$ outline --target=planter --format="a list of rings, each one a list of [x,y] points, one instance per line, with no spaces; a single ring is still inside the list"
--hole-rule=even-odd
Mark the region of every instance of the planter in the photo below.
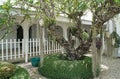
[[[38,67],[40,61],[40,57],[34,57],[32,58],[31,59],[31,63],[33,67]]]

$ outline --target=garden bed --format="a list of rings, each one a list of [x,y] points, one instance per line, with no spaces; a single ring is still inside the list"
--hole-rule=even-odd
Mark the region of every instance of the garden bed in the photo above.
[[[0,62],[0,79],[2,78],[3,79],[30,79],[29,72],[28,74],[27,70],[19,66],[17,66],[13,64],[6,62]]]

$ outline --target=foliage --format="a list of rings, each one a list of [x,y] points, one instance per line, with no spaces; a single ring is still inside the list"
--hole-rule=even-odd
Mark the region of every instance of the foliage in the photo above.
[[[45,76],[51,79],[91,79],[93,77],[92,72],[92,62],[91,58],[87,57],[86,56],[84,60],[80,60],[76,61],[78,60],[71,61],[65,60],[63,56],[62,58],[63,58],[62,60],[59,54],[52,54],[54,55],[49,55],[44,58],[44,60],[43,67],[39,67],[39,69],[38,69],[41,75],[42,74],[44,76]]]
[[[30,76],[26,69],[22,68],[23,67],[16,66],[16,70],[14,75],[9,78],[10,79],[30,79]]]
[[[29,73],[28,73],[26,69],[20,67],[10,63],[6,62],[0,62],[0,79],[30,79]]]
[[[83,40],[87,41],[89,38],[89,34],[88,33],[84,31],[82,34]]]
[[[2,79],[10,77],[15,73],[16,69],[15,65],[14,65],[10,63],[4,62],[0,62],[0,78],[4,78]]]
[[[113,31],[111,35],[113,40],[114,38],[115,40],[115,42],[114,47],[117,48],[120,46],[119,43],[120,45],[120,36],[116,33],[118,32]]]
[[[6,0],[8,1],[6,2],[1,5],[0,6],[0,31],[3,31],[3,33],[0,37],[0,39],[3,39],[7,34],[11,32],[10,28],[13,26],[14,22],[14,18],[13,18],[11,13],[12,7],[13,6],[10,2],[10,0]]]
[[[71,15],[75,13],[80,13],[78,12],[85,11],[87,8],[87,2],[83,0],[64,0],[62,1],[58,0],[57,4],[58,2],[59,4],[60,5],[56,7],[60,7],[57,9],[59,9],[58,11],[59,13],[63,13],[67,15],[68,15],[69,18],[74,19],[77,17],[74,18],[75,14],[74,16],[69,16],[71,13]]]
[[[70,27],[66,30],[68,31],[68,36],[70,33],[74,36],[77,34],[75,33],[79,30],[75,27]]]
[[[84,14],[85,11],[88,10],[88,5],[87,7],[89,0],[88,2],[84,0],[66,0],[62,1],[58,0],[59,8],[58,7],[59,11],[57,11],[61,14],[65,14],[71,21],[73,23],[75,27],[70,28],[72,27],[70,27],[68,30],[68,40],[66,43],[65,41],[63,45],[62,45],[65,49],[68,55],[67,56],[69,60],[75,60],[80,58],[86,53],[87,53],[91,45],[90,42],[91,44],[91,39],[92,38],[88,37],[92,35],[88,34],[81,29],[83,29],[82,26],[81,18]],[[78,44],[78,46],[75,46],[75,40],[76,42],[75,38],[79,41]],[[85,50],[81,48],[83,47],[87,47],[87,49]],[[63,46],[64,45],[66,46]]]
[[[54,18],[44,18],[44,25],[47,27],[56,23]]]

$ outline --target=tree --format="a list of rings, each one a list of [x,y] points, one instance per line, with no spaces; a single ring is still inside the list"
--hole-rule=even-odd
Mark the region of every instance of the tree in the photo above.
[[[96,51],[93,52],[93,56],[95,56],[92,58],[95,58],[94,61],[93,67],[94,71],[94,76],[96,76],[96,71],[99,70],[100,70],[101,58],[101,51],[103,34],[104,33],[103,30],[104,26],[103,28],[104,23],[105,23],[115,16],[116,15],[120,13],[120,0],[97,0],[93,1],[93,0],[90,2],[90,10],[92,11],[93,15],[93,22],[92,24],[93,28],[92,26],[93,38],[92,36],[93,41],[93,45],[94,49],[96,49]],[[99,40],[95,40],[97,35],[99,34],[100,35]],[[95,45],[95,43],[97,44],[99,45]],[[97,49],[95,48],[97,47]]]
[[[10,0],[9,0],[5,3],[2,4],[4,5],[0,5],[0,31],[4,33],[2,34],[0,34],[0,40],[4,38],[7,34],[13,32],[10,30],[14,23],[14,18],[12,18],[11,10],[12,6],[10,2]]]
[[[60,2],[62,1],[58,0],[57,4],[58,2],[60,6],[58,8],[60,13],[61,13],[65,14],[68,18],[72,20],[72,21],[75,25],[74,27],[70,27],[68,31],[68,39],[66,43],[63,42],[65,50],[66,50],[68,59],[73,60],[82,58],[84,54],[88,52],[91,45],[92,40],[91,37],[91,32],[89,35],[84,29],[83,31],[81,20],[81,18],[86,10],[87,10],[87,4],[89,4],[85,1],[75,0],[67,0]],[[74,45],[74,40],[75,42],[74,38],[77,38],[79,42],[79,44],[76,48]]]

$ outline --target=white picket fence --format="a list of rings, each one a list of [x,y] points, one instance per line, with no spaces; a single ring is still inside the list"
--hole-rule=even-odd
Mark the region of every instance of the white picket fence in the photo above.
[[[41,52],[44,54],[49,54],[63,52],[63,50],[61,46],[55,41],[51,40],[44,40],[43,53],[40,49],[40,45],[41,47],[40,43],[40,39],[32,39],[26,40],[28,39],[23,39],[22,41],[14,39],[15,40],[9,39],[11,40],[5,39],[7,40],[1,40],[0,43],[0,61],[5,61],[9,60],[13,61],[11,60],[21,59],[25,59],[26,63],[28,60],[28,59],[34,56],[38,56],[42,53]]]

